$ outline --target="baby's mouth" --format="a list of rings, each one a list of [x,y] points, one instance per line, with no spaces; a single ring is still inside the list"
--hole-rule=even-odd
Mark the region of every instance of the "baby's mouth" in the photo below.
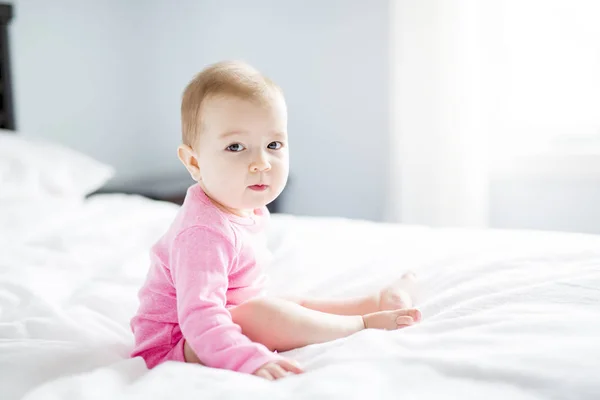
[[[255,185],[249,186],[250,189],[256,191],[262,191],[266,190],[269,186],[268,185],[260,184],[259,185]]]

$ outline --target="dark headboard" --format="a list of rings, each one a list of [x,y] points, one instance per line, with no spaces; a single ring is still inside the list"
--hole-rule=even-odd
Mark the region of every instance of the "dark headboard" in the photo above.
[[[11,64],[9,45],[8,25],[12,19],[13,13],[13,5],[0,2],[0,128],[8,130],[15,130],[14,107],[13,102]]]

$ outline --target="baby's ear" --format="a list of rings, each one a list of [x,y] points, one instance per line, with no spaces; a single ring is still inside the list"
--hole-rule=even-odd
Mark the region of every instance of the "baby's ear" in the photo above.
[[[196,154],[190,146],[182,144],[178,148],[178,156],[180,160],[184,165],[192,177],[195,181],[199,182],[201,179],[200,171]]]

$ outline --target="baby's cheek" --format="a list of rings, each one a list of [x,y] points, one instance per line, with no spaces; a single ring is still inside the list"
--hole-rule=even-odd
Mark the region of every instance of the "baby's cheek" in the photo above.
[[[223,162],[215,164],[211,167],[214,177],[218,182],[227,184],[232,181],[238,180],[242,177],[247,173],[247,168],[243,164],[238,162],[231,161],[229,162]]]
[[[289,170],[289,159],[286,157],[282,157],[278,158],[275,158],[272,162],[272,169],[276,170],[277,171],[281,174],[286,175],[288,170]]]
[[[278,176],[278,180],[279,180],[281,185],[285,185],[286,181],[287,181],[289,172],[289,168],[286,166],[281,166],[283,167],[279,169],[277,174]]]

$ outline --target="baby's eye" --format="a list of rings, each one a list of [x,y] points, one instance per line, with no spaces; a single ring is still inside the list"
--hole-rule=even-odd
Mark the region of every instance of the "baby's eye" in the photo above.
[[[245,149],[245,148],[242,144],[236,143],[229,145],[226,149],[227,151],[234,152],[239,152]]]
[[[282,147],[282,143],[278,141],[273,141],[275,142],[271,142],[268,146],[269,149],[277,150],[281,148]]]

